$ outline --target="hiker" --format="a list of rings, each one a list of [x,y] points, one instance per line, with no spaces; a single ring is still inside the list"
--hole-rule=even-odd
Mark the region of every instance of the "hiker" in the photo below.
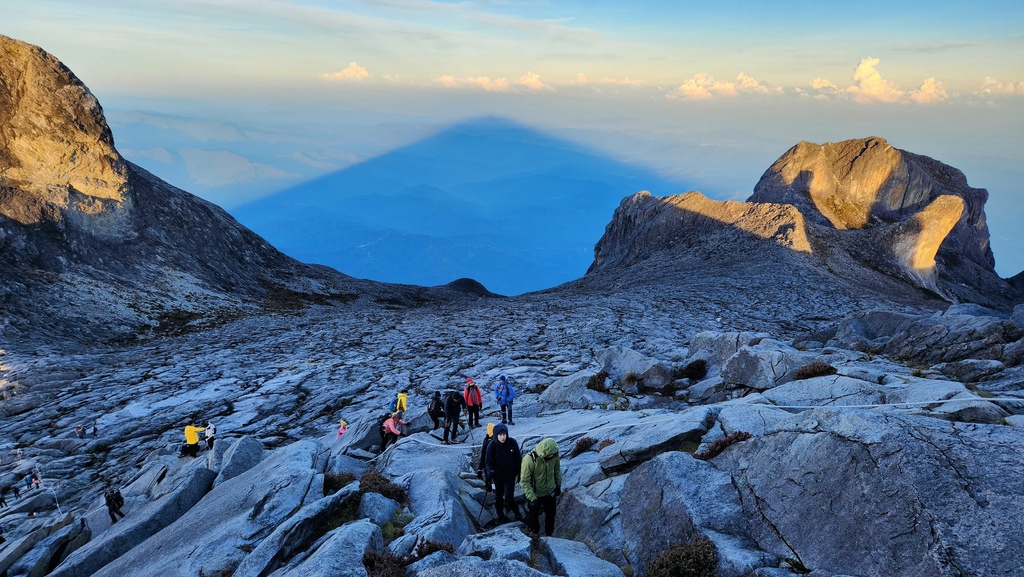
[[[75,428],[75,432],[78,438],[81,439],[83,438],[83,428],[82,426],[78,426]]]
[[[489,491],[490,487],[490,479],[484,475],[487,470],[486,466],[487,450],[489,444],[493,439],[493,433],[495,425],[492,423],[488,423],[486,436],[483,440],[477,469],[477,476],[484,479]]]
[[[8,504],[6,500],[6,495],[7,487],[0,489],[0,506],[4,507],[8,507]]]
[[[347,432],[348,428],[347,422],[343,419],[339,422],[339,427],[337,432],[336,439],[340,438],[344,434]]]
[[[213,450],[214,444],[215,439],[216,429],[212,422],[208,422],[205,429],[205,438],[207,445],[208,450]]]
[[[93,427],[92,428],[92,436],[96,437],[98,434],[98,428],[97,424],[94,423]]]
[[[522,519],[519,508],[514,497],[516,479],[521,474],[522,459],[519,446],[515,439],[509,438],[507,424],[498,424],[493,427],[494,438],[487,446],[486,466],[488,471],[488,476],[494,482],[495,498],[495,509],[499,523],[506,523],[510,520],[504,515],[506,502],[518,521]]]
[[[198,432],[204,431],[204,428],[196,427],[194,423],[194,420],[190,419],[188,425],[184,428],[185,444],[181,450],[181,456],[185,456],[196,457],[199,451],[199,441]]]
[[[515,425],[512,418],[512,410],[513,404],[516,394],[512,386],[508,383],[505,375],[500,375],[495,390],[495,398],[500,408],[501,414],[501,422],[504,424]]]
[[[465,401],[458,392],[452,391],[448,396],[445,402],[445,419],[444,432],[442,444],[446,445],[458,443],[457,438],[460,422],[460,415],[465,407]],[[449,434],[451,439],[449,441]]]
[[[16,484],[12,484],[10,488],[11,488],[15,499],[19,499],[20,501],[20,490]]]
[[[480,427],[479,419],[482,406],[482,396],[479,387],[472,378],[467,378],[465,387],[463,393],[463,397],[467,407],[467,421],[470,428]]]
[[[117,523],[117,515],[124,519],[125,515],[121,510],[121,508],[124,504],[124,500],[119,490],[115,489],[112,485],[108,485],[104,493],[104,500],[112,523]]]
[[[558,447],[554,438],[545,438],[531,451],[523,457],[520,474],[520,483],[528,504],[528,511],[526,525],[532,531],[539,534],[539,516],[543,512],[545,519],[545,534],[550,537],[554,530],[556,507],[556,497],[560,496],[562,479]]]
[[[41,480],[39,476],[38,475],[34,475],[31,480],[31,484],[33,489],[35,489],[39,488],[41,484]]]
[[[389,413],[398,413],[398,417],[401,419],[404,415],[407,409],[407,399],[408,393],[407,389],[404,389],[395,395],[397,396],[391,400],[388,409]]]
[[[431,432],[440,427],[445,416],[444,405],[440,391],[435,391],[434,396],[428,404],[427,407],[427,414],[433,420],[433,425]]]
[[[382,442],[381,447],[382,454],[390,443],[397,442],[398,438],[402,436],[402,432],[399,427],[407,424],[399,418],[399,413],[395,412],[387,419],[383,423],[381,427]]]

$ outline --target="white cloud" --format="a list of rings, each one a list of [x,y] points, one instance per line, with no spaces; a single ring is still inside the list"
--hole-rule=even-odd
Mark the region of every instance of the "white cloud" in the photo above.
[[[1010,95],[1017,94],[1024,95],[1024,82],[1001,82],[991,77],[986,77],[977,92],[978,94],[991,95]]]
[[[878,58],[863,58],[854,72],[853,78],[855,85],[848,87],[847,91],[858,103],[873,103],[877,102],[888,103],[897,103],[905,100],[907,96],[905,92],[897,88],[893,82],[884,79],[875,67],[881,62]]]
[[[522,86],[530,90],[539,91],[554,91],[554,88],[542,82],[539,75],[529,71],[528,73],[519,78],[516,82],[517,85]]]
[[[506,92],[510,90],[509,82],[504,78],[500,78],[492,80],[489,76],[458,78],[448,75],[441,77],[438,81],[444,86],[449,88],[470,87],[476,87],[481,88],[486,91],[499,92]]]
[[[839,87],[830,81],[819,77],[817,77],[808,83],[813,89],[821,91],[839,91]]]
[[[119,148],[119,152],[125,157],[133,161],[139,158],[144,158],[156,161],[165,164],[170,164],[174,162],[174,158],[171,152],[164,148],[160,147],[145,150],[133,149],[123,149]]]
[[[942,84],[934,78],[927,78],[918,90],[911,92],[909,96],[912,101],[919,104],[932,104],[944,101],[948,98],[948,94]]]
[[[588,80],[587,75],[581,72],[576,74],[576,83],[580,85],[584,85],[588,84]]]
[[[644,84],[643,80],[636,79],[632,79],[628,77],[621,79],[602,77],[598,82],[601,84],[627,86],[640,86]]]
[[[695,100],[706,100],[711,98],[715,95],[735,95],[736,89],[734,83],[717,81],[711,76],[705,73],[698,73],[692,78],[687,80],[674,91],[666,95],[669,98],[683,98]]]
[[[782,88],[770,86],[764,83],[760,82],[744,73],[740,73],[737,77],[737,87],[739,91],[750,93],[763,94],[773,94],[782,92]]]
[[[347,68],[337,72],[320,74],[322,79],[334,81],[361,81],[371,76],[369,72],[363,67],[352,61]]]

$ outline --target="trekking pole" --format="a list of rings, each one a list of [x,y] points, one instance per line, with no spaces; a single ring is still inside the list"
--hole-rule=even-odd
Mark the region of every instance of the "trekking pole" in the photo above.
[[[481,501],[481,508],[476,520],[476,524],[479,528],[482,517],[482,514],[484,510],[487,496],[490,492],[491,487],[489,482],[485,479],[485,493]]]

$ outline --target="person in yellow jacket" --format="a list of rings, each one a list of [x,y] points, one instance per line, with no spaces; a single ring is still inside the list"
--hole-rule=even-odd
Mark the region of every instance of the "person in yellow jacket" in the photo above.
[[[403,418],[407,409],[407,401],[408,391],[404,389],[397,393],[397,395],[392,407],[389,407],[391,413],[397,412],[399,420]]]
[[[543,512],[545,519],[545,534],[550,537],[554,531],[556,508],[556,499],[561,493],[562,475],[560,465],[560,456],[556,441],[552,438],[545,438],[531,451],[523,456],[520,471],[520,484],[528,504],[528,514],[525,522],[528,528],[535,533],[539,533],[539,516]]]
[[[205,428],[195,427],[194,420],[190,420],[188,425],[184,428],[185,444],[182,448],[181,455],[195,457],[199,451],[199,438],[198,433],[205,430]]]

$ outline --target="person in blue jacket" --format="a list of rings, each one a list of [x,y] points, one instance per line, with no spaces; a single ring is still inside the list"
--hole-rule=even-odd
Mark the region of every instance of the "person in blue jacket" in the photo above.
[[[516,481],[520,473],[522,461],[520,449],[516,440],[509,437],[507,425],[498,423],[494,428],[494,438],[487,446],[487,453],[485,464],[487,475],[495,485],[495,507],[498,523],[505,523],[510,522],[505,513],[505,504],[512,511],[516,520],[521,520],[521,514],[514,497]]]
[[[514,388],[509,384],[505,375],[500,375],[495,388],[495,399],[500,408],[501,414],[501,423],[509,425],[515,425],[512,416],[512,410],[513,404],[516,394]]]

